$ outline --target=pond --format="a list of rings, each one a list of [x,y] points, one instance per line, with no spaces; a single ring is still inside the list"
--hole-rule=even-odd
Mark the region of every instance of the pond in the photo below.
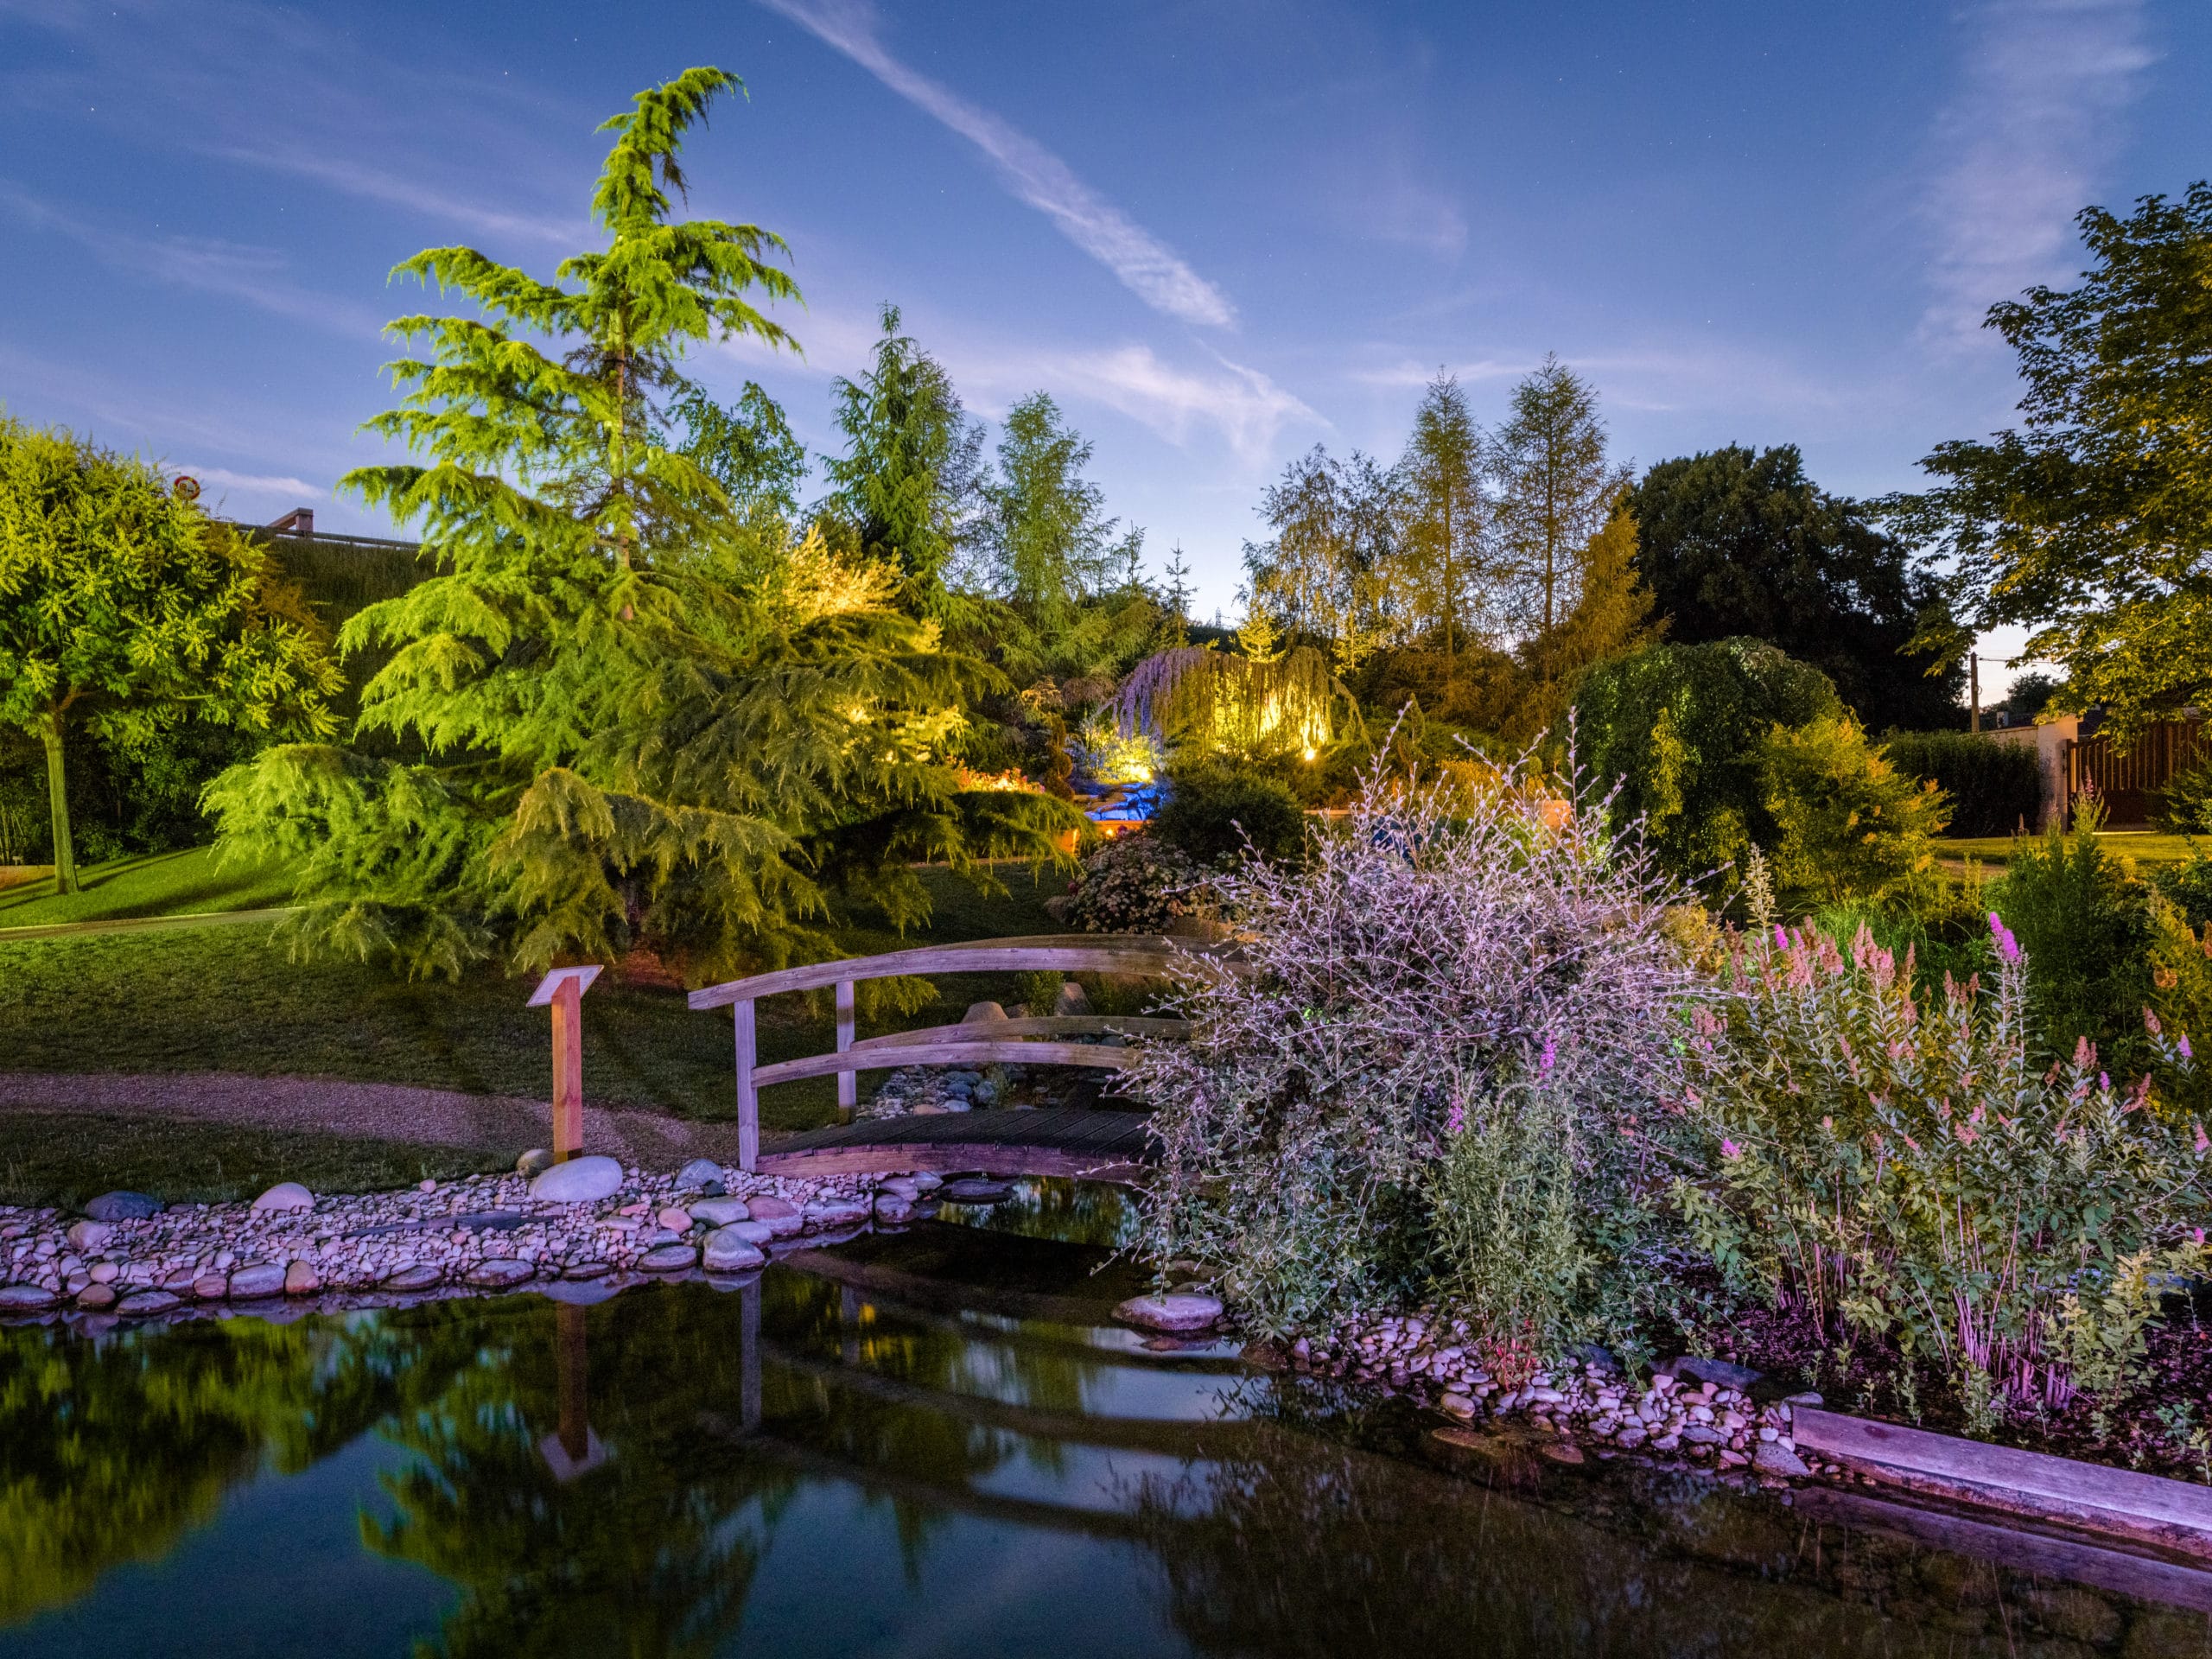
[[[248,1316],[86,1338],[54,1325],[0,1330],[0,1656],[798,1655],[2212,1655],[2200,1580],[2150,1564],[2103,1565],[1843,1494],[1746,1492],[1618,1461],[1579,1471],[1438,1445],[1419,1412],[1250,1370],[1226,1346],[1148,1341],[1106,1320],[1135,1278],[1109,1251],[1126,1224],[1112,1190],[1032,1181],[1005,1203],[797,1254],[746,1285],[645,1287],[588,1307],[526,1294],[271,1323]],[[1899,1527],[1966,1543],[1958,1554],[1900,1536]]]

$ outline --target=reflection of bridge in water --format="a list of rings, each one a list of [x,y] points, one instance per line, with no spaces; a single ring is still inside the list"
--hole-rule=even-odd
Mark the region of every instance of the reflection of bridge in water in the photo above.
[[[689,995],[692,1009],[732,1008],[740,1166],[748,1172],[827,1173],[897,1167],[931,1170],[985,1169],[1001,1174],[1073,1175],[1124,1181],[1136,1179],[1148,1156],[1141,1113],[1077,1110],[986,1112],[855,1123],[857,1072],[913,1065],[1052,1065],[1122,1071],[1135,1062],[1128,1038],[1172,1039],[1188,1033],[1186,1021],[1159,1018],[1069,1016],[980,1019],[855,1040],[855,984],[876,978],[969,972],[1090,972],[1158,978],[1182,967],[1234,974],[1243,969],[1236,951],[1200,939],[1150,936],[1067,935],[975,941],[807,965],[702,988]],[[836,1052],[759,1066],[755,1005],[763,996],[832,988],[835,991]],[[828,1075],[837,1077],[839,1124],[783,1140],[764,1153],[760,1144],[759,1090],[768,1085]]]

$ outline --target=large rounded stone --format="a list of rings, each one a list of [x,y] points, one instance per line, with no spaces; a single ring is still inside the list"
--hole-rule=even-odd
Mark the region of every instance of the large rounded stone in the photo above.
[[[878,1219],[892,1224],[902,1224],[911,1219],[915,1206],[912,1200],[893,1193],[886,1192],[878,1194],[874,1205],[874,1213]]]
[[[311,1211],[314,1205],[313,1193],[304,1185],[296,1182],[286,1181],[274,1185],[254,1199],[251,1207],[255,1212],[282,1213]]]
[[[118,1299],[111,1284],[96,1281],[86,1286],[76,1294],[77,1306],[87,1311],[99,1312],[111,1307]]]
[[[118,1313],[130,1317],[145,1317],[166,1313],[181,1306],[181,1298],[169,1292],[160,1289],[143,1289],[123,1298],[115,1309]]]
[[[232,1300],[242,1300],[278,1296],[284,1294],[287,1268],[283,1263],[262,1262],[238,1268],[230,1275],[229,1291]]]
[[[41,1311],[53,1306],[59,1299],[57,1293],[42,1286],[29,1283],[0,1284],[0,1313]]]
[[[442,1270],[437,1266],[429,1263],[417,1263],[399,1269],[384,1279],[379,1287],[387,1291],[409,1292],[429,1288],[440,1283],[443,1277]]]
[[[715,1230],[718,1233],[726,1235],[758,1248],[766,1248],[776,1236],[774,1230],[767,1223],[754,1218],[731,1223]]]
[[[320,1276],[313,1263],[302,1259],[296,1259],[286,1266],[283,1280],[283,1290],[286,1294],[296,1296],[315,1294],[321,1287]]]
[[[534,1277],[534,1264],[514,1258],[489,1258],[478,1264],[465,1275],[467,1284],[480,1288],[502,1288],[511,1287]]]
[[[858,1224],[867,1220],[870,1213],[868,1204],[840,1199],[832,1199],[809,1205],[803,1212],[804,1218],[826,1230],[833,1230]]]
[[[1215,1297],[1187,1292],[1135,1297],[1116,1306],[1116,1317],[1127,1322],[1164,1332],[1182,1332],[1205,1329],[1218,1322],[1224,1313],[1223,1304]]]
[[[783,1198],[767,1195],[751,1199],[749,1203],[750,1218],[766,1224],[776,1236],[786,1236],[797,1234],[804,1229],[804,1218],[799,1206]]]
[[[1811,1472],[1805,1462],[1792,1450],[1776,1443],[1762,1441],[1753,1449],[1752,1465],[1759,1472],[1771,1477],[1796,1478],[1808,1477]]]
[[[544,1170],[532,1179],[529,1193],[534,1200],[563,1203],[595,1202],[612,1196],[622,1186],[623,1173],[619,1160],[601,1154],[573,1159]]]
[[[518,1173],[526,1177],[534,1177],[553,1166],[554,1160],[552,1152],[548,1148],[534,1147],[526,1150],[518,1156],[515,1167]]]
[[[875,1184],[879,1202],[882,1197],[887,1195],[912,1203],[918,1198],[920,1190],[915,1179],[908,1175],[895,1175],[881,1179]]]
[[[687,1163],[677,1173],[676,1185],[678,1189],[702,1187],[711,1182],[720,1183],[723,1177],[723,1167],[712,1160],[697,1159]]]
[[[81,1253],[94,1253],[105,1249],[112,1238],[116,1230],[114,1224],[90,1219],[75,1222],[67,1230],[67,1237],[72,1247]]]
[[[726,1196],[696,1200],[687,1208],[689,1216],[713,1228],[719,1228],[747,1219],[750,1214],[747,1203],[741,1198]]]
[[[698,1258],[696,1250],[688,1243],[671,1243],[652,1249],[639,1259],[638,1266],[646,1272],[661,1273],[685,1271],[695,1265]]]
[[[938,1194],[942,1200],[965,1204],[994,1205],[1012,1197],[1012,1188],[1005,1183],[986,1178],[969,1178],[956,1180],[944,1185]]]
[[[572,1281],[585,1281],[603,1278],[613,1271],[612,1264],[605,1261],[587,1261],[569,1264],[563,1270],[563,1278]]]
[[[195,1279],[191,1287],[193,1295],[202,1301],[223,1300],[229,1294],[229,1279],[222,1273],[212,1273]]]
[[[164,1206],[161,1201],[147,1194],[119,1190],[103,1194],[90,1200],[85,1206],[85,1213],[96,1221],[111,1222],[147,1219],[162,1213]]]
[[[761,1266],[766,1258],[753,1241],[742,1236],[736,1226],[718,1229],[706,1236],[702,1261],[709,1272],[726,1273],[744,1271]],[[764,1227],[764,1224],[748,1223],[746,1227]]]

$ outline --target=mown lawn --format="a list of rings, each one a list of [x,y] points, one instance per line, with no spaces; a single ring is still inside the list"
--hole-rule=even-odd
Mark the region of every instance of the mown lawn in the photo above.
[[[220,866],[211,848],[116,860],[79,870],[79,893],[57,896],[50,876],[0,889],[0,929],[255,909],[289,904],[290,883],[281,868]]]
[[[100,934],[0,944],[0,1070],[24,1072],[231,1073],[338,1077],[542,1098],[550,1088],[548,1016],[524,1005],[532,982],[486,968],[456,983],[398,980],[384,969],[351,962],[294,961],[262,925],[248,925],[150,933]],[[714,1120],[734,1111],[728,1014],[691,1014],[680,990],[603,980],[583,1001],[587,1099]],[[941,869],[925,873],[937,906],[931,928],[903,940],[887,929],[850,928],[840,938],[855,955],[923,943],[1059,931],[1041,905],[1065,882],[1018,866],[1000,870],[1007,894],[982,895]],[[823,1051],[835,1042],[827,993],[817,1001],[790,995],[760,1006],[763,1061]],[[1020,992],[1010,976],[965,976],[938,981],[935,1005],[899,1019],[862,1023],[862,1033],[956,1020],[975,999],[1017,1000]],[[826,1122],[834,1107],[834,1082],[822,1078],[771,1090],[763,1097],[763,1122],[777,1129]]]
[[[2189,855],[2191,837],[2140,830],[2100,831],[2098,841],[2114,855],[2131,858],[2141,865],[2184,861]],[[2041,836],[2013,836],[1946,839],[1938,842],[1940,855],[1949,860],[1973,858],[1993,866],[2004,866],[2021,844],[2039,844]],[[2212,854],[2212,843],[2199,836],[2196,842]]]

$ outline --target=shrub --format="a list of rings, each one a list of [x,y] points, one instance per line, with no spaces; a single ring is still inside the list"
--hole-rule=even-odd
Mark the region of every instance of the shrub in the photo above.
[[[1109,839],[1084,858],[1077,887],[1062,910],[1062,918],[1071,925],[1091,932],[1164,932],[1179,920],[1201,912],[1205,903],[1204,887],[1209,874],[1176,848],[1142,830]]]
[[[1182,761],[1172,770],[1167,797],[1149,822],[1150,833],[1199,862],[1218,866],[1235,861],[1249,848],[1261,858],[1294,863],[1305,849],[1306,822],[1298,798],[1285,784],[1257,769],[1215,758]]]
[[[1764,741],[1776,725],[1792,728],[1840,711],[1834,686],[1817,671],[1756,639],[1731,639],[1691,646],[1652,645],[1591,668],[1575,703],[1576,737],[1595,777],[1606,787],[1620,781],[1613,808],[1616,826],[1643,817],[1646,836],[1665,865],[1677,875],[1691,879],[1740,858],[1751,844],[1771,845],[1777,830],[1767,808],[1763,760]]]
[[[2152,989],[2148,952],[2152,933],[2148,893],[2133,880],[2094,836],[2098,816],[2086,806],[2076,812],[2076,827],[2070,835],[2056,826],[2018,848],[1992,900],[2035,964],[2029,981],[2029,1008],[2036,1033],[2050,1052],[2066,1055],[2084,1038],[2102,1049],[2114,1069],[2135,1070],[2146,1061],[2140,1019]]]
[[[2035,749],[1967,732],[1894,732],[1885,740],[1884,750],[1889,761],[1903,773],[1937,785],[1951,804],[1950,834],[1958,836],[1999,836],[2012,834],[2020,825],[2036,825],[2040,815],[2041,777]]]
[[[2177,863],[2152,867],[2146,874],[2149,883],[2162,898],[2177,909],[2192,927],[2201,927],[2212,921],[2212,858],[2208,856],[2203,848],[2191,842],[2188,858]]]
[[[1278,1335],[1436,1287],[1457,1301],[1491,1342],[1534,1337],[1552,1351],[1569,1334],[1624,1330],[1645,1267],[1647,1142],[1624,1131],[1642,1120],[1690,972],[1666,934],[1669,904],[1680,897],[1632,841],[1615,838],[1595,800],[1579,800],[1556,829],[1517,767],[1472,791],[1390,779],[1377,768],[1353,806],[1349,833],[1316,838],[1302,870],[1251,861],[1215,882],[1245,942],[1248,978],[1192,960],[1172,1000],[1195,1024],[1190,1041],[1146,1046],[1133,1080],[1152,1103],[1163,1160],[1145,1226],[1151,1256],[1198,1262],[1262,1332]]]
[[[1765,921],[1742,943],[1729,993],[1694,1012],[1681,1104],[1700,1141],[1701,1165],[1676,1191],[1694,1234],[1734,1283],[1795,1302],[1832,1334],[1894,1342],[1908,1359],[1933,1358],[1958,1381],[1971,1413],[1985,1417],[1999,1396],[2063,1404],[2075,1386],[2110,1386],[2110,1376],[2082,1376],[2082,1356],[2109,1335],[2133,1361],[2156,1302],[2153,1272],[2201,1271],[2206,1250],[2186,1233],[2202,1211],[2205,1140],[2139,1110],[2146,1089],[2115,1090],[2086,1045],[2046,1077],[2031,1040],[2029,960],[2001,930],[1994,988],[1952,981],[1940,1001],[1924,1007],[1895,958],[1862,931],[1847,957],[1817,930],[1767,931]]]
[[[2212,832],[2212,761],[2204,761],[2177,773],[2154,797],[2153,818],[2158,827],[2172,833],[2192,835]]]
[[[1788,893],[1831,903],[1851,898],[1880,899],[1930,882],[1934,867],[1934,840],[1946,821],[1946,804],[1939,789],[1897,771],[1880,750],[1868,744],[1856,720],[1846,714],[1817,718],[1793,729],[1777,728],[1764,745],[1766,805],[1778,832],[1773,866]]]

